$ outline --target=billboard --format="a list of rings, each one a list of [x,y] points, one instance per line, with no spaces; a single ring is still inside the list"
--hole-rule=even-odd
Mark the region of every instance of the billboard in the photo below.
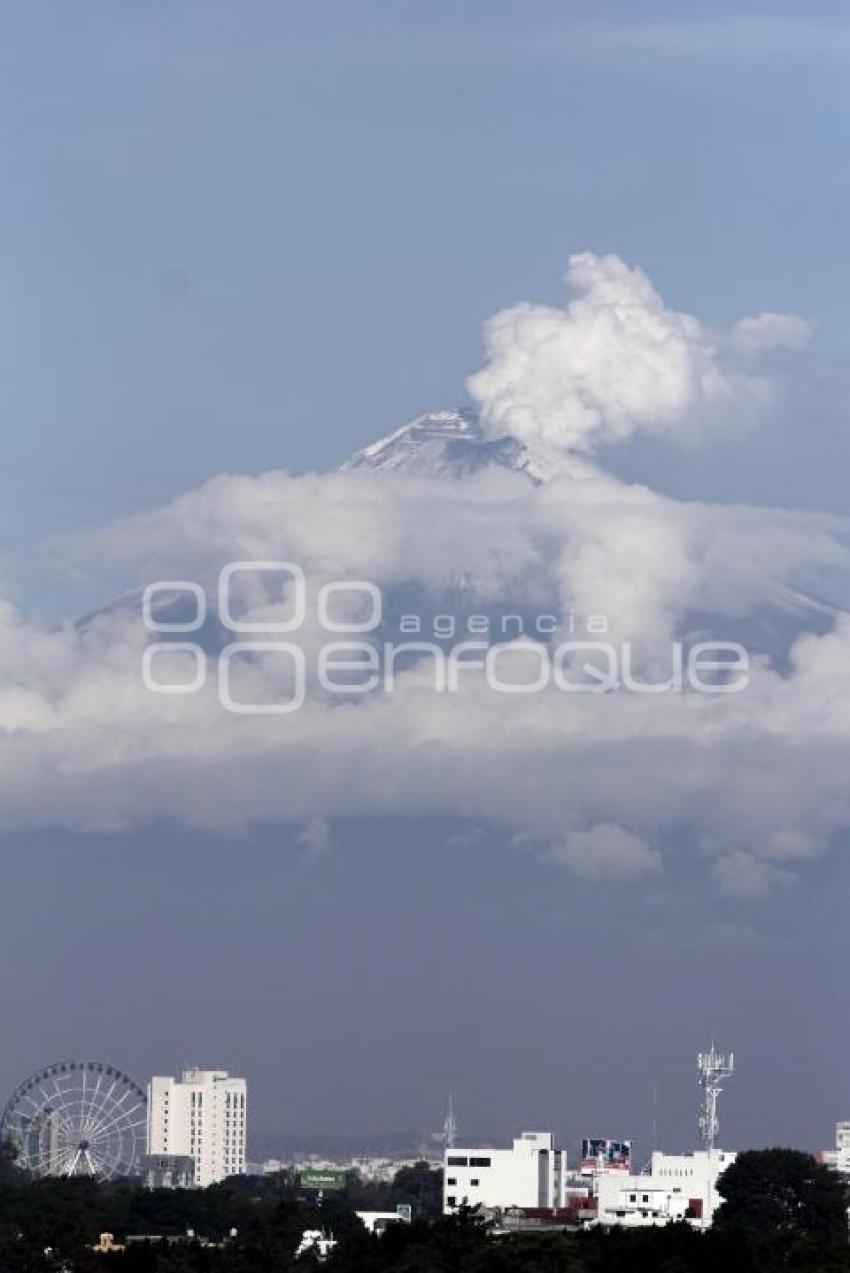
[[[323,1191],[328,1190],[343,1190],[347,1183],[347,1174],[344,1170],[328,1169],[308,1169],[300,1171],[298,1177],[300,1188],[311,1189]]]
[[[582,1169],[587,1170],[618,1170],[629,1171],[631,1159],[631,1142],[627,1140],[617,1140],[597,1138],[585,1138],[582,1142]]]

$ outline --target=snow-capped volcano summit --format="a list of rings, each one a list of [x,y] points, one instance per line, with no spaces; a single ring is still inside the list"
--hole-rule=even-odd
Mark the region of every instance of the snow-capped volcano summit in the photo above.
[[[563,451],[538,445],[530,446],[509,436],[491,440],[485,435],[474,413],[467,410],[445,410],[425,413],[381,439],[356,452],[341,468],[393,472],[440,478],[463,478],[492,464],[522,473],[536,485],[561,476],[579,478],[587,476],[592,470],[585,462]]]

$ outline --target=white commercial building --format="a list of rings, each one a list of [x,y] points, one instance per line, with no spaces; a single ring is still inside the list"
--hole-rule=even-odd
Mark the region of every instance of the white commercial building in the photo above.
[[[710,1154],[705,1150],[683,1155],[671,1155],[655,1151],[652,1156],[650,1174],[625,1176],[621,1171],[603,1171],[596,1176],[597,1219],[600,1224],[633,1227],[667,1224],[672,1221],[686,1219],[697,1228],[708,1228],[722,1199],[717,1190],[717,1180],[736,1157],[736,1153],[714,1149]]]
[[[246,1081],[242,1078],[231,1077],[226,1071],[193,1069],[184,1070],[179,1080],[172,1077],[153,1077],[148,1084],[148,1155],[188,1155],[195,1161],[194,1185],[203,1187],[245,1171],[246,1131]]]
[[[841,1173],[850,1175],[850,1122],[838,1122],[836,1126],[835,1149],[823,1151],[819,1156],[820,1160],[826,1165]]]
[[[462,1206],[482,1206],[486,1208],[559,1208],[565,1206],[566,1151],[554,1149],[554,1135],[550,1132],[524,1132],[513,1140],[512,1148],[474,1147],[451,1147],[444,1151],[444,1214],[452,1214]]]
[[[686,1218],[689,1206],[688,1197],[647,1175],[625,1175],[620,1171],[603,1171],[596,1177],[597,1219],[600,1224],[633,1227],[655,1226]]]

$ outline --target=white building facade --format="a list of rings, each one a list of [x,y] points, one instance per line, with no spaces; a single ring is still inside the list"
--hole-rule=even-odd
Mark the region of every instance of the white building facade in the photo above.
[[[657,1152],[652,1154],[650,1174],[624,1176],[621,1171],[602,1171],[596,1177],[594,1189],[597,1201],[597,1219],[600,1224],[639,1227],[665,1224],[678,1220],[687,1220],[696,1227],[702,1229],[710,1227],[716,1210],[722,1201],[717,1189],[717,1180],[736,1157],[735,1152],[716,1150],[680,1155],[673,1155]]]
[[[492,1208],[559,1208],[564,1206],[567,1162],[566,1151],[555,1149],[552,1132],[524,1132],[512,1141],[512,1148],[476,1147],[452,1147],[445,1150],[443,1163],[444,1175],[444,1214],[454,1214],[461,1206]]]
[[[836,1123],[835,1150],[824,1150],[819,1156],[822,1163],[845,1175],[850,1175],[850,1122],[843,1121]]]
[[[194,1184],[203,1187],[245,1172],[247,1103],[247,1087],[245,1079],[230,1076],[226,1071],[192,1069],[184,1070],[179,1079],[161,1076],[153,1077],[148,1084],[148,1155],[187,1155],[195,1161]]]

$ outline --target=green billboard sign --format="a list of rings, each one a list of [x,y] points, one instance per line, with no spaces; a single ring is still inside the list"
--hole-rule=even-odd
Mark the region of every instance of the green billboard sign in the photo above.
[[[347,1175],[345,1171],[332,1169],[309,1169],[299,1172],[299,1183],[302,1188],[320,1190],[343,1190],[347,1183]]]

